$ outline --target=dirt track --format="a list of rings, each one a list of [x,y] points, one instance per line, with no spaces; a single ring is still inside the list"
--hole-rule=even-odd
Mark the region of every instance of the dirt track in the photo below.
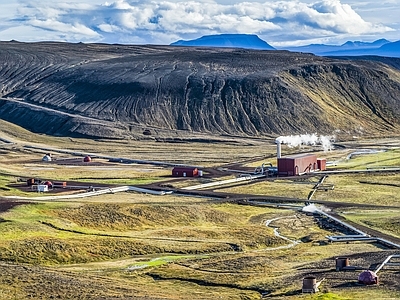
[[[5,212],[14,207],[20,205],[27,204],[28,202],[11,201],[0,197],[0,213]]]

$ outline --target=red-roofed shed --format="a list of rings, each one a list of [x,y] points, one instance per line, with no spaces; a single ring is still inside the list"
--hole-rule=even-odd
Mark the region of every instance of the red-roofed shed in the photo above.
[[[198,169],[195,167],[174,167],[172,171],[172,176],[177,177],[195,177],[199,175],[198,173]]]

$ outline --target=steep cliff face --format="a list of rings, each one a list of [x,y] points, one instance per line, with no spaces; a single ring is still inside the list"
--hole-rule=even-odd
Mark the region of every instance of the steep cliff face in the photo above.
[[[183,130],[221,134],[255,136],[269,134],[291,134],[308,132],[331,133],[338,130],[350,132],[387,133],[400,129],[400,81],[399,60],[391,59],[390,65],[373,61],[323,58],[308,54],[292,53],[284,51],[263,51],[152,46],[95,45],[51,43],[41,43],[27,44],[4,42],[0,44],[0,60],[1,96],[7,100],[0,100],[0,117],[34,131],[57,135],[117,137],[128,134],[141,134],[142,128],[150,127],[168,130]],[[18,97],[18,102],[9,99]]]

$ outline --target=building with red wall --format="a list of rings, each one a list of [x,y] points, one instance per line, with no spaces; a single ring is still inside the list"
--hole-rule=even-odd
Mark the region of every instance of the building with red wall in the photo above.
[[[177,177],[195,177],[199,175],[198,170],[196,167],[174,167],[172,171],[172,176]]]
[[[317,161],[317,168],[321,171],[325,171],[326,169],[326,159],[318,158]]]
[[[278,158],[278,176],[292,176],[299,175],[312,172],[318,169],[317,156],[314,154],[299,154],[295,155],[287,156]]]

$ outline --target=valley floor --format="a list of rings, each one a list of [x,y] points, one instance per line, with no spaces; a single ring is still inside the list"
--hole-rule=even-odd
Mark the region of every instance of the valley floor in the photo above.
[[[240,140],[235,143],[217,142],[211,147],[201,144],[175,144],[150,141],[100,141],[47,137],[32,134],[21,129],[7,130],[1,127],[0,134],[0,258],[0,299],[261,299],[361,299],[367,297],[375,299],[400,299],[400,273],[397,264],[378,271],[379,285],[367,286],[358,283],[358,274],[365,269],[375,270],[389,255],[400,253],[400,249],[392,249],[376,242],[329,243],[326,236],[349,234],[342,227],[301,211],[305,202],[311,201],[325,211],[374,236],[380,234],[396,243],[400,240],[400,221],[399,172],[391,169],[400,166],[400,138],[340,142],[340,147],[328,153],[313,148],[283,149],[289,152],[318,150],[318,154],[337,163],[328,170],[359,170],[363,172],[330,174],[324,183],[335,189],[319,190],[308,200],[310,193],[323,174],[286,178],[263,177],[221,185],[189,192],[186,187],[237,178],[240,173],[249,174],[263,163],[276,164],[273,140]],[[171,164],[123,163],[102,158],[100,154],[131,159],[201,166],[205,176],[194,178],[171,178]],[[47,200],[26,185],[29,178],[66,183],[66,187],[50,190],[46,195],[54,198]],[[321,283],[316,294],[302,293],[303,278],[311,276]],[[159,195],[132,191],[116,192],[112,189],[119,186],[131,186],[167,192]],[[346,257],[355,271],[336,271],[335,261],[336,257]],[[109,193],[69,199],[56,197],[89,193],[93,190],[110,189]],[[366,148],[384,150],[348,158],[349,153]],[[84,153],[99,154],[88,164],[79,161]],[[44,163],[41,159],[49,147],[54,161]],[[361,170],[383,169],[387,171],[368,173]]]

